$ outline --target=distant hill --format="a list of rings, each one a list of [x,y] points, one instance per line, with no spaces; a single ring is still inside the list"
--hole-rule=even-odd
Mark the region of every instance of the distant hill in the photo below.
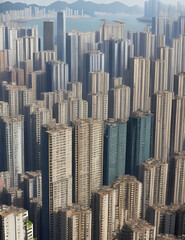
[[[27,8],[31,6],[33,7],[37,6],[36,7],[42,8],[44,7],[33,4],[29,5],[23,3],[17,2],[18,3],[13,3],[9,1],[5,2],[0,4],[0,13],[1,13],[12,10],[25,10],[23,9]]]
[[[143,13],[143,9],[136,5],[131,7],[128,6],[120,2],[115,2],[108,4],[100,4],[88,1],[79,0],[71,4],[64,1],[57,1],[47,6],[31,5],[29,5],[21,3],[12,3],[8,1],[0,4],[0,13],[7,11],[14,10],[23,10],[24,8],[32,6],[33,7],[38,6],[41,10],[44,6],[48,12],[48,10],[53,10],[57,11],[62,10],[68,7],[74,10],[79,10],[79,12],[82,8],[86,14],[93,16],[95,12],[115,13],[122,12],[120,13],[131,14],[141,14]]]

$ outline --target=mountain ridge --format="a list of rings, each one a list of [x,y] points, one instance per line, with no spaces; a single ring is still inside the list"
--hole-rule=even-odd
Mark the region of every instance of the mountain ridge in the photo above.
[[[70,8],[74,10],[79,10],[83,9],[84,13],[93,16],[95,12],[99,12],[112,13],[114,14],[120,12],[120,13],[131,14],[139,14],[143,13],[143,9],[136,5],[130,7],[125,4],[118,1],[117,1],[110,3],[104,4],[106,3],[95,3],[91,1],[77,0],[77,1],[72,3],[68,3],[65,1],[57,1],[47,6],[43,6],[35,4],[27,4],[19,2],[13,3],[9,1],[0,4],[0,13],[1,13],[12,10],[23,10],[23,9],[31,6],[32,8],[37,7],[41,9],[45,7],[47,12],[49,10],[53,10],[57,11],[65,9],[66,7]]]

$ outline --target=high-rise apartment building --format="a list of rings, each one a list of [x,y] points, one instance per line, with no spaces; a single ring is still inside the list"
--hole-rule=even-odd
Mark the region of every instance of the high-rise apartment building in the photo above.
[[[84,32],[86,33],[81,32],[79,33],[78,34],[78,81],[82,81],[80,82],[84,83],[84,81],[87,81],[87,79],[84,79],[84,73],[86,73],[86,66],[83,64],[86,60],[86,54],[90,51],[97,51],[96,36],[95,32]],[[92,69],[95,70],[99,70],[97,69]],[[87,75],[89,71],[90,72],[88,69]],[[83,87],[84,89],[84,86]]]
[[[92,239],[103,240],[103,239],[112,240],[113,234],[113,233],[116,229],[116,189],[104,186],[99,190],[93,193],[92,196]]]
[[[34,53],[33,54],[33,70],[36,71],[40,71],[38,70],[45,71],[46,69],[46,62],[50,61],[54,61],[56,60],[55,53],[54,51],[49,51],[49,50],[47,51],[42,51]]]
[[[177,75],[175,75],[174,80],[174,92],[176,96],[180,96],[181,97],[185,96],[185,73],[181,73]]]
[[[33,224],[28,219],[28,211],[24,209],[15,207],[10,207],[5,205],[1,205],[0,210],[0,225],[1,223],[0,233],[1,239],[5,239],[9,240],[9,239],[13,240],[22,239],[32,240],[33,238]]]
[[[89,118],[90,118],[103,121],[108,119],[108,94],[99,93],[95,94],[92,93],[88,94],[88,114]]]
[[[101,186],[103,182],[103,122],[95,120],[90,119],[88,120],[78,120],[73,123],[73,194],[73,198],[74,202],[86,205],[90,205],[90,201],[92,192],[98,190]]]
[[[147,240],[155,240],[156,238],[156,234],[154,226],[153,226],[146,221],[145,220],[137,219],[138,220],[127,221],[123,227],[118,235],[118,239],[133,240],[133,239],[136,240],[144,239]]]
[[[116,120],[128,121],[128,120],[130,116],[130,87],[129,87],[125,85],[117,85],[119,86],[115,86],[115,88],[110,89],[109,92],[108,96],[109,98],[109,103],[108,107],[109,109],[109,113],[108,111],[109,118],[112,118]]]
[[[18,174],[20,174],[24,172],[24,116],[20,115],[19,115],[15,117],[4,117],[0,118],[0,130],[1,134],[0,141],[0,153],[1,165],[1,169],[5,171],[9,171],[11,175],[11,184],[15,187],[19,186],[18,185]]]
[[[7,118],[9,115],[9,106],[7,102],[1,101],[0,102],[0,117],[6,116]]]
[[[44,46],[44,52],[45,50],[48,51],[46,50],[54,51],[54,22],[52,21],[45,21],[43,24],[43,30]]]
[[[151,110],[150,109],[149,86],[150,88],[150,61],[147,59],[140,57],[134,57],[136,58],[131,58],[129,64],[130,78],[131,98],[131,112],[134,112],[138,110],[147,111]]]
[[[80,82],[69,82],[67,85],[67,90],[72,92],[72,98],[82,99],[82,83]]]
[[[57,14],[57,59],[61,61],[66,62],[66,20],[65,11],[59,11]]]
[[[170,154],[170,149],[171,123],[172,103],[173,92],[164,91],[160,91],[156,93],[155,93],[152,98],[152,112],[154,115],[154,158],[157,159],[162,159],[163,162],[167,162],[168,158]]]
[[[63,89],[67,89],[67,84],[69,80],[69,75],[68,64],[65,63],[60,61],[50,61],[52,62],[47,62],[46,66],[47,82],[47,90],[48,92]]]
[[[151,114],[143,112],[137,111],[131,115],[129,121],[128,120],[127,141],[127,146],[126,167],[126,173],[129,174],[133,175],[138,176],[139,172],[139,165],[150,157],[150,140],[151,120]]]
[[[174,152],[178,152],[185,151],[185,97],[176,97],[172,102],[172,113],[171,132],[171,146],[170,148],[171,154],[172,156]]]
[[[105,121],[104,130],[104,160],[103,175],[103,179],[104,185],[110,185],[112,181],[115,181],[117,177],[121,175],[125,175],[126,155],[127,130],[127,124],[126,122],[116,121],[112,119]]]
[[[88,102],[81,99],[75,98],[74,99],[72,98],[73,99],[63,100],[55,104],[53,109],[54,111],[54,117],[55,117],[57,122],[61,124],[69,124],[73,121],[77,120],[78,119],[87,119],[88,117]]]
[[[167,163],[163,163],[159,160],[152,159],[148,159],[148,160],[144,162],[140,165],[139,174],[139,179],[142,183],[143,185],[142,206],[142,215],[144,219],[145,217],[145,213],[148,206],[151,206],[157,203],[165,205],[166,204],[167,190],[168,165]]]
[[[124,64],[124,43],[123,39],[110,39],[109,42],[110,51],[109,54],[110,54],[109,59],[109,66],[110,78],[121,77],[123,76]]]
[[[6,171],[2,172],[1,170],[0,175],[0,191],[4,190],[2,189],[4,188],[8,189],[7,190],[11,188],[12,187],[11,178],[11,173],[8,171]]]
[[[73,206],[69,207],[59,210],[58,215],[58,227],[57,231],[58,233],[58,237],[57,239],[63,240],[76,239],[74,238],[90,240],[92,239],[91,235],[92,217],[92,212],[90,208],[74,204]]]
[[[83,63],[84,67],[83,90],[83,95],[86,99],[87,98],[88,86],[88,76],[90,72],[99,71],[104,72],[104,54],[102,52],[98,51],[91,51],[85,54],[85,58]]]
[[[42,200],[42,175],[41,171],[38,171],[34,172],[27,172],[19,175],[18,180],[18,184],[19,188],[23,190],[24,192],[24,206],[25,208],[30,210],[30,200],[36,198]]]
[[[34,171],[38,170],[42,168],[41,164],[41,160],[42,156],[41,149],[42,144],[41,141],[41,134],[42,124],[48,124],[52,119],[52,109],[47,109],[34,104],[33,104],[28,107],[27,107],[25,115],[25,165],[25,169],[28,171]]]
[[[104,23],[100,28],[99,33],[100,31],[100,37],[99,42],[104,42],[102,41],[108,40],[113,37],[117,39],[119,39],[123,40],[125,35],[125,23],[121,21],[117,23],[113,24],[107,24],[105,20]]]
[[[42,239],[42,227],[41,223],[42,211],[42,200],[39,198],[34,198],[30,200],[30,204],[29,217],[32,222],[33,222],[33,237],[38,239],[38,240]]]
[[[41,94],[47,90],[47,79],[46,72],[44,71],[38,70],[40,71],[34,71],[28,74],[28,87],[32,89],[32,94],[33,100],[40,100],[41,98]]]
[[[176,213],[179,208],[179,205],[167,205],[155,204],[155,205],[148,207],[147,211],[146,212],[146,220],[155,227],[156,231],[156,235],[161,234],[159,233],[166,234],[172,234],[174,235],[176,231],[176,218],[177,214]]]
[[[168,189],[169,193],[168,198],[168,203],[180,204],[184,204],[185,202],[185,174],[184,176],[185,168],[185,152],[176,152],[170,161],[169,178],[169,184],[168,182],[169,187]]]
[[[163,91],[168,89],[168,85],[167,87],[168,81],[168,73],[165,68],[166,64],[167,63],[163,60],[158,59],[156,60],[152,60],[151,63],[151,81],[150,94],[151,96],[158,91]]]
[[[64,208],[72,204],[72,129],[73,128],[61,125],[52,124],[43,126],[42,135],[42,229],[43,239],[47,240],[52,239],[56,239],[56,233],[57,223],[56,214],[60,208]]]
[[[117,194],[116,199],[116,221],[117,229],[121,229],[125,222],[129,220],[135,219],[139,219],[141,216],[142,193],[142,183],[137,180],[134,176],[126,175],[124,176],[119,176],[117,180],[114,181],[111,185],[112,188],[116,189]]]
[[[100,71],[92,71],[94,72],[89,72],[88,77],[88,93],[96,94],[101,93],[108,94],[109,88],[109,73],[104,72]]]
[[[70,82],[74,82],[78,81],[79,77],[78,79],[78,32],[76,31],[72,31],[68,33],[67,34],[66,51],[67,52],[66,61],[69,66],[69,80]]]

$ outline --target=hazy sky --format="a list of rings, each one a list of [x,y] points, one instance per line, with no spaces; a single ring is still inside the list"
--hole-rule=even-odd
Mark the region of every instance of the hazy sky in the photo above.
[[[57,1],[55,0],[11,0],[9,1],[16,2],[23,2],[28,4],[33,3],[40,5],[47,5],[51,3]],[[144,3],[144,0],[115,0],[116,1],[119,1],[125,3],[127,5],[131,6],[136,4],[138,5],[142,5],[143,7]],[[108,2],[106,3],[113,2],[115,1],[114,0],[90,0],[91,1],[99,3],[103,3]],[[177,2],[177,1],[171,0],[162,0],[162,2],[167,3],[176,4]],[[74,2],[74,0],[65,0],[63,1],[70,2]],[[185,3],[185,1],[183,0],[179,0],[178,2]],[[7,1],[5,0],[0,0],[0,3]]]

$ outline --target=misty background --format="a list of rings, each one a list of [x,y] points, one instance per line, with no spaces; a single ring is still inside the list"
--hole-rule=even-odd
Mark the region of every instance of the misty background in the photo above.
[[[20,2],[28,4],[36,4],[45,6],[50,4],[56,1],[57,0],[39,0],[41,1],[35,0],[13,0],[9,2]],[[119,0],[116,2],[121,2],[129,6],[138,5],[144,7],[144,1],[142,0]],[[96,3],[109,3],[114,2],[116,1],[110,0],[89,0]],[[176,1],[172,0],[161,0],[161,2],[171,4],[176,5],[177,3]],[[71,3],[76,1],[70,0],[63,0],[66,1],[67,3]],[[2,3],[6,1],[7,0],[0,0],[0,3]],[[183,3],[184,3],[184,0],[179,0],[178,2]]]

